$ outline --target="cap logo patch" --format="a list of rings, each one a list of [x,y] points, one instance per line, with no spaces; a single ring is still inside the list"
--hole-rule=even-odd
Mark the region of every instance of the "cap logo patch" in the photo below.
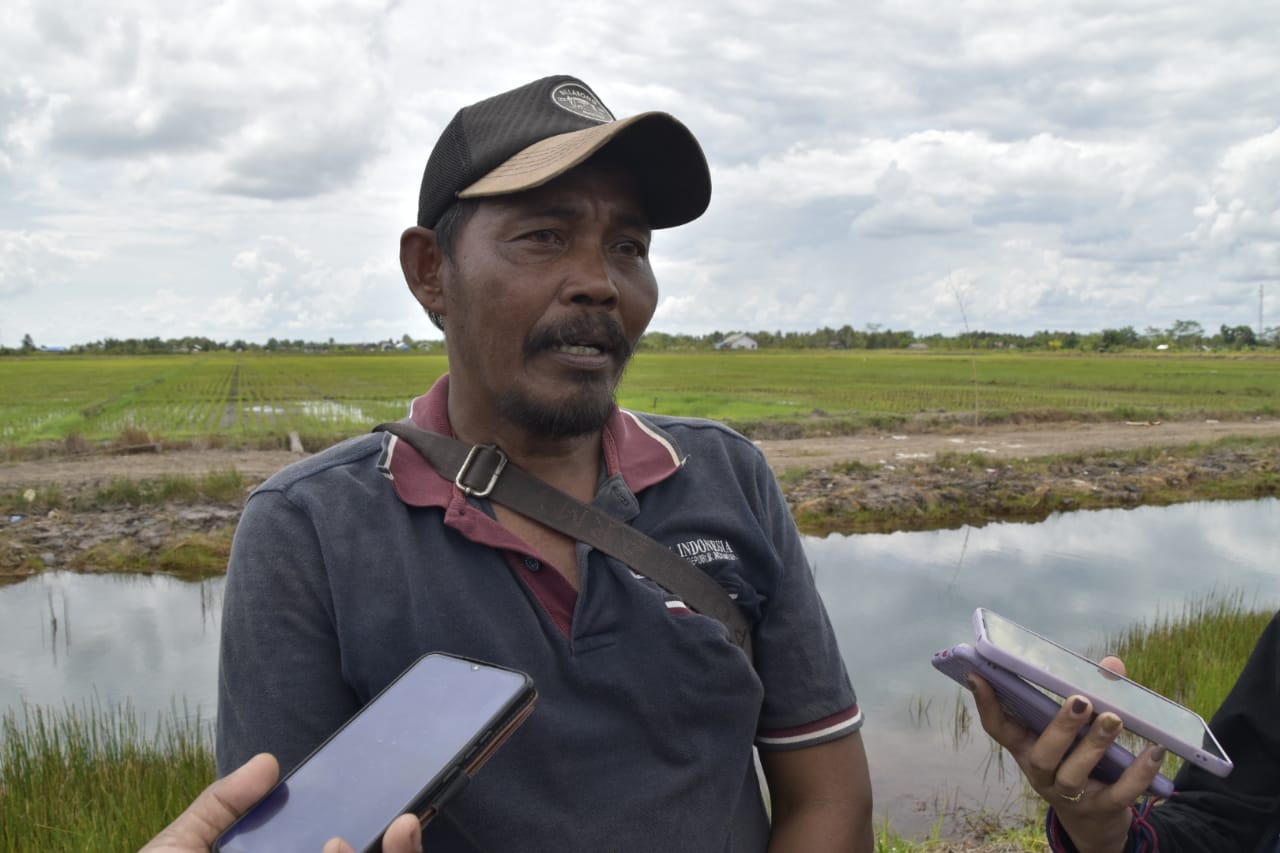
[[[599,122],[611,122],[615,118],[610,112],[589,89],[579,83],[562,83],[550,92],[552,101],[562,109],[586,119]]]

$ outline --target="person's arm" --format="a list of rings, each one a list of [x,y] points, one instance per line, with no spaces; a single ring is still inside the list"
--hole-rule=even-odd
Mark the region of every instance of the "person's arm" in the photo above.
[[[141,849],[140,853],[208,853],[216,840],[230,825],[273,787],[279,776],[278,764],[270,754],[259,754],[231,773],[207,787],[180,816]],[[421,853],[421,826],[415,815],[407,814],[395,819],[383,837],[383,853]],[[325,845],[322,853],[354,853],[353,848],[341,839],[333,839]]]
[[[871,786],[866,757],[860,732],[814,746],[791,750],[762,750],[760,756],[770,795],[772,823],[769,853],[870,853],[874,848]]]
[[[830,620],[817,589],[798,529],[780,488],[763,455],[755,447],[754,501],[761,529],[768,535],[779,570],[771,588],[766,588],[764,612],[754,626],[755,667],[766,690],[757,741],[761,764],[769,790],[771,821],[769,853],[870,853],[874,848],[872,792],[857,703]],[[779,747],[779,736],[808,728],[826,714],[850,723],[849,734],[801,746],[792,740],[791,748]]]
[[[311,517],[277,490],[257,491],[249,500],[236,531],[225,584],[220,647],[216,749],[219,772],[225,774],[259,752],[273,753],[286,773],[359,709],[362,703],[344,679],[335,625],[336,621],[323,552]]]

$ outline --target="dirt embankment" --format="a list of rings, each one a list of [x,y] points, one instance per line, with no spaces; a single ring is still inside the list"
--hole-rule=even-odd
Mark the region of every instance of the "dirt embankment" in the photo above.
[[[1008,520],[1039,520],[1054,512],[1090,508],[1127,507],[1201,499],[1258,497],[1280,493],[1280,419],[1232,422],[1221,421],[1066,424],[1019,427],[997,426],[940,433],[873,435],[791,442],[759,442],[783,481],[789,503],[803,529],[809,533],[911,530]],[[1262,443],[1221,445],[1219,440],[1233,437],[1269,439]]]
[[[959,428],[948,431],[758,441],[783,483],[789,502],[808,532],[911,529],[950,523],[975,523],[1002,518],[1028,518],[1078,506],[1130,506],[1157,500],[1180,487],[1204,489],[1209,482],[1256,476],[1261,469],[1280,473],[1280,445],[1249,449],[1213,448],[1189,454],[1135,454],[1127,458],[1101,457],[1104,452],[1206,444],[1228,436],[1280,437],[1280,419],[1231,422],[1107,423]],[[238,505],[122,508],[90,512],[13,512],[0,519],[0,579],[29,573],[34,563],[51,569],[71,565],[74,558],[99,544],[125,540],[145,554],[171,547],[176,535],[223,530],[238,518]],[[184,450],[120,455],[104,454],[0,464],[0,495],[55,486],[67,502],[76,495],[93,493],[117,480],[156,480],[167,476],[198,477],[235,468],[249,488],[301,455],[287,451]],[[1048,457],[1067,457],[1049,467],[1030,468],[1009,462]]]

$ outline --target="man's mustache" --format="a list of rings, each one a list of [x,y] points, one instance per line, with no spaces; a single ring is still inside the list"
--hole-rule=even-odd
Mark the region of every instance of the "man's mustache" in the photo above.
[[[544,350],[565,346],[593,346],[615,355],[625,362],[632,356],[633,346],[626,336],[620,323],[610,316],[581,316],[533,332],[527,340],[525,350],[527,355],[533,355]]]

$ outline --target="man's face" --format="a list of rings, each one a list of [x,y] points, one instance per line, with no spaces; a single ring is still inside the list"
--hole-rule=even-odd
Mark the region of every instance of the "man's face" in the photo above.
[[[459,233],[452,262],[445,260],[441,278],[451,374],[450,413],[456,425],[489,429],[514,426],[535,437],[566,438],[599,431],[612,409],[613,394],[633,350],[655,310],[658,289],[648,259],[651,231],[629,175],[613,170],[586,164],[537,189],[482,201]]]

